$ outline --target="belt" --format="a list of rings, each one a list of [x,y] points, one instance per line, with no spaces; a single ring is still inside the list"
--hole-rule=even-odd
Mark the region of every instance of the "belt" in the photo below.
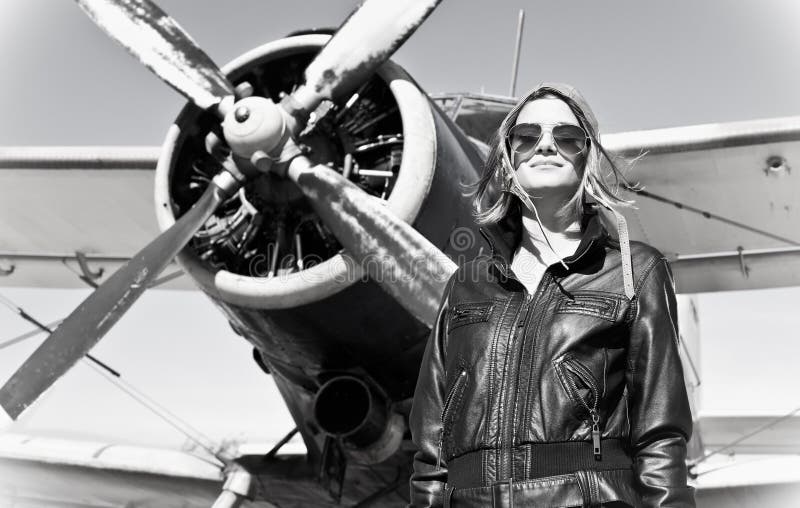
[[[595,460],[592,442],[578,441],[547,443],[529,443],[511,448],[514,461],[514,480],[528,480],[589,470],[600,471],[623,469],[631,469],[633,462],[620,439],[611,439],[605,438],[603,442],[602,460]],[[466,488],[486,486],[498,481],[507,480],[503,478],[486,478],[487,455],[496,453],[493,449],[469,452],[447,461],[448,477],[448,485],[457,488]]]

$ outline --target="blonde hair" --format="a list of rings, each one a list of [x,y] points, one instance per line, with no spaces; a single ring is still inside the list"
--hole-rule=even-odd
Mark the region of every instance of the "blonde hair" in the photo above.
[[[509,112],[501,123],[490,143],[491,147],[481,178],[476,182],[467,186],[474,188],[474,217],[479,226],[483,226],[499,222],[508,215],[521,213],[521,201],[516,192],[525,192],[516,184],[515,171],[510,158],[506,141],[508,132],[515,124],[520,111],[524,105],[530,101],[546,97],[553,97],[563,101],[568,105],[589,137],[588,150],[577,191],[556,214],[562,219],[581,218],[583,214],[583,207],[588,195],[608,209],[613,206],[629,206],[634,203],[619,196],[619,187],[637,188],[625,179],[623,173],[613,159],[599,142],[599,134],[590,120],[575,100],[553,87],[541,86],[523,97]],[[501,195],[484,208],[483,203],[487,198],[491,198],[498,190]],[[620,157],[615,157],[628,168],[639,158],[628,161]]]

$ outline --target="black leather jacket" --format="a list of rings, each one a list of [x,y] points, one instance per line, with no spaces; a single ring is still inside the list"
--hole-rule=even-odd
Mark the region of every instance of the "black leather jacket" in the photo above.
[[[692,422],[678,349],[677,313],[671,269],[660,251],[637,241],[631,244],[635,289],[632,301],[625,297],[619,248],[595,214],[589,216],[582,242],[573,256],[565,259],[568,270],[556,263],[547,269],[535,294],[530,294],[508,268],[520,232],[503,231],[497,226],[480,229],[492,248],[492,259],[480,258],[462,265],[450,279],[423,359],[409,424],[417,450],[411,482],[411,506],[593,506],[618,500],[633,506],[694,506],[693,489],[687,485],[686,444],[691,434]]]

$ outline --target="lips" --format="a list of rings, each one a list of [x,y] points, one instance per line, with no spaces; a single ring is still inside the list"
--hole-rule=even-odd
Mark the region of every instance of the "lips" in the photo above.
[[[530,166],[535,168],[548,167],[555,167],[557,168],[562,166],[562,164],[552,161],[537,161],[537,162],[530,164]]]

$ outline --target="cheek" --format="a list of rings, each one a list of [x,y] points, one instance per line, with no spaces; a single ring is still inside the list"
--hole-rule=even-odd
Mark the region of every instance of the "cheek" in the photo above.
[[[581,165],[575,164],[577,165],[571,165],[570,172],[570,178],[576,182],[580,182],[581,178],[582,178],[583,170],[582,165]]]
[[[573,165],[569,164],[562,169],[566,170],[561,174],[562,184],[569,187],[576,187],[580,184],[581,178],[581,173],[578,172]]]
[[[579,183],[583,176],[585,165],[585,159],[579,159],[572,161],[568,161],[567,166],[569,166],[569,173],[565,175],[565,178],[568,178],[570,182]]]

